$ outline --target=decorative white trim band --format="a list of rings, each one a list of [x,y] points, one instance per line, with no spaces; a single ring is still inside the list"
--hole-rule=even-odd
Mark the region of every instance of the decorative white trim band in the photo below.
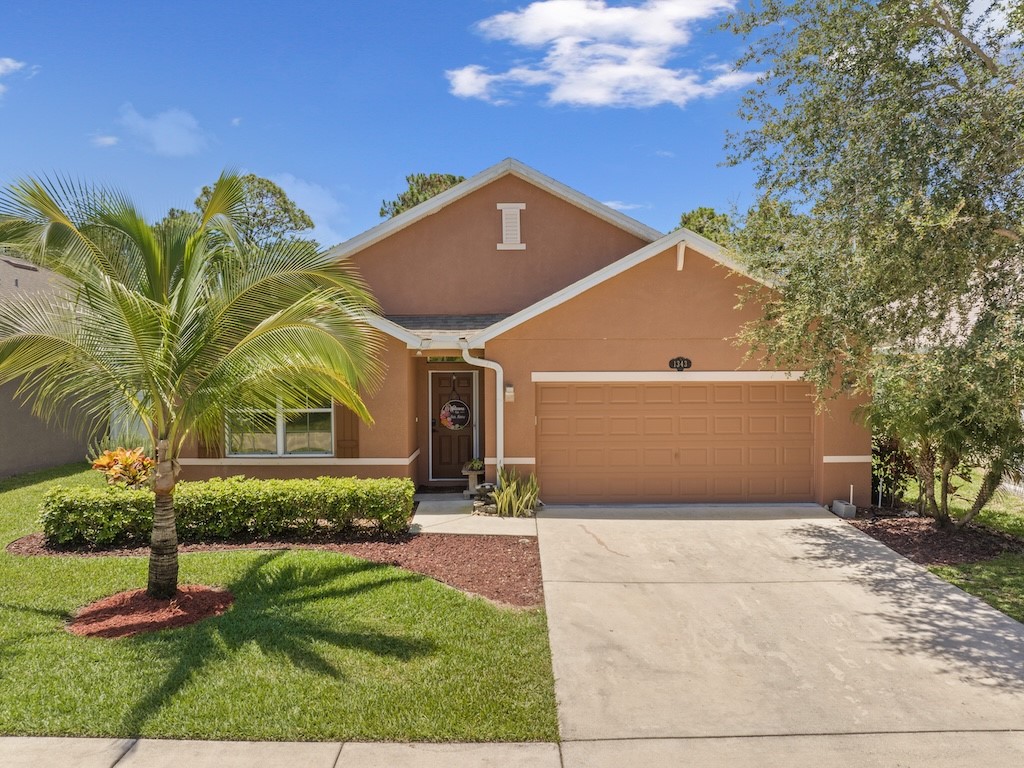
[[[262,458],[252,457],[203,458],[187,458],[179,459],[180,465],[209,466],[285,466],[294,464],[317,466],[408,466],[421,454],[418,448],[409,458],[360,458],[304,457],[298,456],[289,458],[275,457]]]
[[[506,457],[503,462],[508,465],[534,465],[537,463],[535,457]],[[484,459],[485,464],[490,465],[496,465],[498,460],[494,457],[488,457]]]
[[[829,464],[836,463],[869,463],[873,460],[871,455],[827,455],[823,457],[823,463]]]
[[[667,371],[591,371],[587,372],[571,371],[537,371],[532,373],[532,382],[551,383],[557,382],[578,383],[615,382],[628,383],[661,382],[686,383],[721,382],[761,382],[794,381],[801,379],[805,375],[803,371]]]

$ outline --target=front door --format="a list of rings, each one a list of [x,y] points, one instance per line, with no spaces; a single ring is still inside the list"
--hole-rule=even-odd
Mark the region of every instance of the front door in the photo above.
[[[477,429],[476,371],[457,371],[453,372],[430,372],[431,459],[430,480],[464,480],[462,466],[474,457]]]

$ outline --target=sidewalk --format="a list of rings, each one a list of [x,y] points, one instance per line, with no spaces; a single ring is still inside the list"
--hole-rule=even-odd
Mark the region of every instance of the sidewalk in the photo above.
[[[561,761],[558,744],[401,744],[352,742],[336,743],[276,742],[236,742],[61,738],[1,737],[0,742],[0,765],[4,768],[163,768],[391,768],[398,766],[405,768],[560,768]]]

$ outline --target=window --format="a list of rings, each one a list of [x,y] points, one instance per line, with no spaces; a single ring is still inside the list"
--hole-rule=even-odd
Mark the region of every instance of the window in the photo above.
[[[296,409],[286,409],[279,405],[274,413],[265,413],[250,411],[233,412],[229,415],[227,430],[228,456],[334,456],[334,438],[333,409],[329,403],[310,403],[306,408]]]

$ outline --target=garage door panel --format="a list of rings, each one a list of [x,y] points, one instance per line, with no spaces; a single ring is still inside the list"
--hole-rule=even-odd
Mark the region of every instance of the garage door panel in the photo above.
[[[707,467],[710,461],[709,456],[710,450],[707,448],[692,448],[688,447],[679,449],[679,462],[680,468],[684,469],[687,467]]]
[[[543,417],[538,417],[538,433],[540,437],[561,436],[568,436],[571,434],[570,425],[570,419],[567,417],[561,417],[545,416]]]
[[[753,446],[748,449],[748,464],[759,468],[770,467],[776,467],[779,463],[779,447],[772,445],[770,446]]]
[[[609,420],[609,434],[613,435],[630,436],[636,436],[640,434],[640,422],[639,417],[611,417]]]
[[[709,385],[693,385],[691,386],[678,386],[676,392],[679,403],[708,403],[710,399],[709,394]]]
[[[640,386],[624,386],[618,385],[610,387],[608,401],[612,405],[634,405],[640,402]]]
[[[714,403],[740,403],[744,401],[743,395],[744,389],[742,385],[714,385]]]
[[[660,383],[537,384],[537,457],[543,499],[555,503],[804,501],[813,499],[813,413],[808,384],[784,382],[670,384]]]
[[[783,432],[788,435],[811,435],[813,429],[811,416],[805,416],[785,415],[783,421]]]
[[[744,420],[742,416],[733,416],[714,416],[714,431],[716,435],[739,435],[743,433],[744,429]]]
[[[714,466],[718,468],[736,468],[743,467],[745,463],[744,458],[744,449],[741,447],[729,447],[727,448],[715,448],[714,453]]]
[[[660,436],[673,435],[675,426],[673,417],[670,415],[662,416],[645,416],[643,420],[643,425],[644,435],[649,436]]]
[[[748,398],[750,403],[769,403],[773,404],[778,403],[780,398],[779,385],[775,384],[751,384],[748,389]]]
[[[647,404],[660,404],[662,405],[674,403],[673,393],[675,388],[674,385],[650,385],[642,389],[643,402]]]
[[[751,415],[748,420],[748,430],[751,435],[777,435],[779,432],[779,417],[776,415]]]
[[[675,452],[672,448],[665,447],[643,447],[643,466],[648,467],[677,467]]]
[[[577,417],[573,419],[572,427],[575,435],[589,437],[605,435],[607,421],[606,417],[594,416],[588,417]]]
[[[679,434],[684,435],[706,435],[709,431],[709,417],[701,415],[692,416],[688,415],[678,417],[678,422]]]

